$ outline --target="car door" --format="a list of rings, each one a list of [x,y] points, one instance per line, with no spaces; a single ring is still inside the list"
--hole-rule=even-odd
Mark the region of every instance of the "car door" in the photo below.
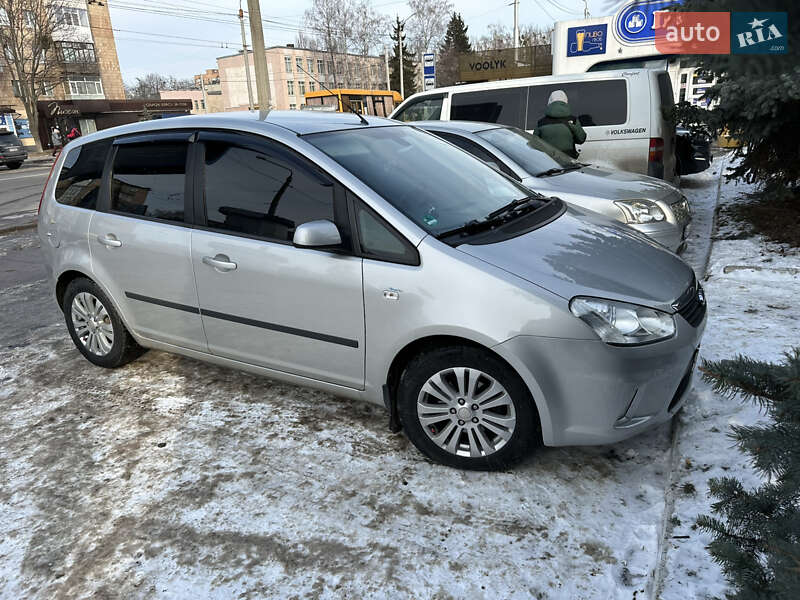
[[[328,176],[287,147],[259,136],[211,131],[200,133],[200,152],[195,179],[197,224],[192,234],[192,255],[203,322],[210,352],[219,356],[353,388],[364,387],[364,322],[362,260],[351,253],[345,194]],[[303,223],[327,218],[338,225],[344,242],[341,248],[320,250],[292,246],[294,228]]]
[[[191,132],[157,133],[116,138],[109,157],[100,202],[89,226],[89,240],[94,276],[110,293],[133,331],[144,337],[191,349],[206,351],[207,347],[199,313],[190,249],[193,204],[186,174]]]

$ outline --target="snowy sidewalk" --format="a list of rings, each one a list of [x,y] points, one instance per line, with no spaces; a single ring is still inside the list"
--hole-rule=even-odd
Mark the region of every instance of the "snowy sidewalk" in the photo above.
[[[666,556],[660,600],[723,598],[727,587],[724,577],[705,548],[711,538],[693,527],[698,514],[709,514],[708,481],[711,477],[732,476],[741,479],[747,488],[759,483],[742,454],[737,451],[728,437],[731,425],[753,423],[761,418],[759,411],[750,404],[723,399],[698,377],[693,385],[692,394],[679,416],[672,488],[668,493],[674,498],[674,509],[668,517]],[[701,348],[701,357],[710,360],[732,358],[739,353],[760,360],[781,361],[783,352],[800,343],[800,321],[797,317],[797,299],[800,295],[800,251],[788,249],[756,237],[741,239],[730,225],[720,225],[712,250],[704,285],[708,303],[709,317]],[[732,182],[721,184],[720,207],[736,201],[739,195],[752,189],[749,185]]]

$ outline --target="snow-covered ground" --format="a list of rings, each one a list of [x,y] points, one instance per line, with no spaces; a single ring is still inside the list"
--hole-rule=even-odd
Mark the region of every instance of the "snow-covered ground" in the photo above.
[[[125,368],[111,372],[91,366],[73,347],[64,326],[53,317],[32,330],[15,311],[45,308],[58,317],[43,282],[6,289],[0,296],[0,587],[0,598],[422,598],[645,598],[661,587],[665,598],[720,594],[722,579],[703,548],[705,541],[689,527],[697,513],[707,510],[706,479],[719,472],[745,473],[745,466],[723,437],[729,421],[753,419],[752,412],[716,398],[698,381],[681,419],[675,451],[669,424],[627,442],[598,448],[543,449],[521,466],[503,474],[462,472],[427,462],[401,435],[390,435],[381,409],[154,351]],[[716,242],[706,283],[711,313],[703,349],[704,357],[719,358],[741,351],[773,359],[798,329],[783,306],[799,282],[743,268],[724,274],[725,265],[781,265],[756,261],[762,245],[754,240]],[[709,171],[684,179],[695,217],[686,259],[701,273],[708,253],[719,161]],[[688,497],[672,492],[689,481],[698,492]]]
[[[667,519],[661,600],[707,599],[724,597],[725,581],[718,566],[710,560],[706,548],[711,538],[693,527],[698,514],[710,514],[711,500],[708,496],[708,480],[713,477],[736,476],[749,487],[758,485],[757,475],[749,468],[744,455],[735,450],[728,436],[731,425],[752,423],[763,418],[756,407],[737,400],[727,400],[712,391],[709,386],[697,378],[692,391],[693,397],[679,415],[672,481],[668,494],[668,505],[675,502]],[[760,236],[741,239],[735,224],[721,222],[714,242],[704,285],[709,305],[709,317],[700,356],[710,360],[732,358],[739,353],[755,359],[779,362],[790,347],[800,345],[800,323],[796,302],[800,294],[800,251],[764,241]],[[740,183],[722,183],[720,206],[730,203],[752,188]]]

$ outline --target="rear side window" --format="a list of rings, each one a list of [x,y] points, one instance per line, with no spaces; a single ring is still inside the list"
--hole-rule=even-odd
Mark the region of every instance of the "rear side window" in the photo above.
[[[68,150],[55,187],[55,196],[57,203],[95,210],[100,190],[104,166],[108,152],[113,141],[109,139],[85,144]]]
[[[573,115],[577,118],[582,126],[601,126],[622,124],[626,122],[628,109],[627,85],[624,79],[592,81],[540,85],[529,87],[526,130],[536,129],[539,120],[544,116],[550,94],[556,90],[562,90],[568,95],[568,102]]]
[[[111,194],[111,210],[123,213],[175,222],[184,222],[185,176],[188,144],[183,142],[126,144],[119,146],[114,159]]]
[[[281,151],[265,147],[263,152],[220,141],[206,141],[205,146],[205,160],[204,193],[207,223],[209,227],[285,242],[292,240],[296,226],[306,222],[324,219],[334,221],[334,206],[333,185],[323,175],[303,164],[298,158]]]
[[[526,88],[501,88],[497,89],[453,94],[451,99],[450,120],[462,120],[504,124],[520,127],[524,127]]]
[[[424,97],[408,105],[393,118],[404,122],[427,120],[440,120],[443,100],[443,95],[432,96]]]

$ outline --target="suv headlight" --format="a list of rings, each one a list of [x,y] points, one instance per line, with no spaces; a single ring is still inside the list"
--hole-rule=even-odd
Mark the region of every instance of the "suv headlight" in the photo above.
[[[641,224],[664,221],[666,218],[664,211],[654,202],[649,200],[641,199],[639,200],[625,200],[615,201],[615,203],[623,212],[628,223],[634,223]]]
[[[570,303],[570,309],[573,314],[588,324],[605,343],[620,345],[635,345],[665,339],[675,335],[675,323],[672,315],[661,311],[623,302],[587,297],[574,297]]]

